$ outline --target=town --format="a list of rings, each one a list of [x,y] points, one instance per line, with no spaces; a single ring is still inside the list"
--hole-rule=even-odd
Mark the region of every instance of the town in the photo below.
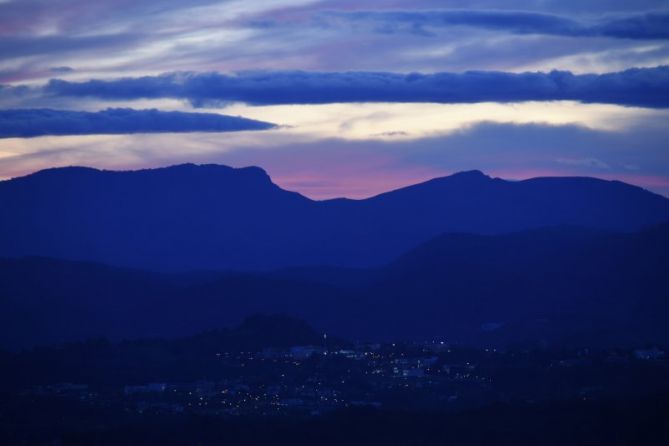
[[[480,407],[497,402],[533,402],[560,399],[595,400],[612,396],[637,395],[668,390],[669,361],[661,348],[598,350],[502,350],[495,348],[464,348],[439,339],[425,342],[385,343],[358,343],[345,346],[299,345],[284,348],[271,347],[256,351],[220,351],[195,359],[202,378],[189,381],[151,378],[168,378],[171,374],[144,364],[146,369],[131,382],[123,382],[112,376],[81,382],[75,380],[27,385],[13,391],[24,398],[41,398],[73,401],[88,407],[101,407],[139,414],[194,414],[226,417],[241,416],[288,416],[309,417],[351,407],[367,407],[377,409],[451,411]]]

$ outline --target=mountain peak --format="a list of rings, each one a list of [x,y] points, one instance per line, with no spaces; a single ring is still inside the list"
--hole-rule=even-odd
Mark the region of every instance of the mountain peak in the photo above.
[[[466,170],[468,171],[463,171],[457,172],[451,175],[450,177],[468,178],[491,178],[480,170]]]
[[[439,177],[433,179],[426,182],[426,184],[441,184],[462,183],[471,184],[469,183],[477,184],[489,181],[492,178],[479,170],[469,170],[467,171],[460,171],[447,176]]]
[[[22,177],[17,177],[13,180],[33,178],[60,178],[64,177],[73,178],[96,176],[152,177],[154,178],[174,175],[192,177],[209,175],[218,177],[237,178],[255,181],[262,183],[271,183],[271,178],[265,170],[256,166],[252,166],[236,168],[220,164],[206,164],[184,163],[164,167],[127,170],[107,170],[81,166],[67,166],[44,169]]]
[[[233,167],[221,164],[205,164],[186,163],[155,169],[147,169],[143,171],[154,171],[177,172],[189,174],[208,174],[241,176],[249,178],[254,178],[266,182],[271,182],[271,178],[265,170],[257,166]],[[141,170],[135,172],[143,172]]]

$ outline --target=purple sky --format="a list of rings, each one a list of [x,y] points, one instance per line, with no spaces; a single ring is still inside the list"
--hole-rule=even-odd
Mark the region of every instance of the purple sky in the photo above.
[[[193,0],[0,0],[0,178],[9,178],[47,167],[77,164],[103,168],[140,168],[188,162],[216,162],[238,166],[256,164],[266,169],[279,184],[316,198],[339,196],[361,197],[459,170],[479,169],[494,176],[517,179],[540,175],[583,175],[624,180],[669,196],[669,3],[665,1],[579,0],[441,1]],[[216,119],[212,114],[239,116],[255,121]],[[68,110],[60,116],[40,109]]]

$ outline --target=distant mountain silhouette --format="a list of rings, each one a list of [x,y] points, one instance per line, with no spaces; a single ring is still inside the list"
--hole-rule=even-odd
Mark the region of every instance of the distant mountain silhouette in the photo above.
[[[339,289],[311,281],[297,281],[292,279],[248,273],[204,272],[169,274],[114,267],[92,263],[67,261],[44,258],[24,258],[0,260],[0,348],[17,348],[40,344],[48,344],[103,337],[115,340],[124,339],[187,336],[206,330],[212,330],[237,324],[250,315],[262,313],[285,313],[312,318],[321,311],[327,312],[340,298]],[[257,332],[258,319],[250,318],[239,329]]]
[[[376,333],[386,337],[402,335],[443,336],[450,333],[455,339],[497,344],[545,341],[549,342],[616,345],[638,342],[669,342],[669,331],[666,327],[669,306],[669,223],[639,233],[619,234],[568,227],[555,227],[502,235],[447,234],[430,241],[411,251],[384,269],[382,277],[366,293],[366,307],[360,307],[359,315],[370,314],[373,319],[364,321],[369,326],[383,327],[386,331]]]
[[[544,342],[562,345],[620,345],[669,342],[669,329],[666,323],[669,307],[669,223],[635,233],[618,233],[567,227],[553,227],[500,235],[445,234],[417,247],[383,268],[357,270],[340,268],[297,268],[264,273],[229,273],[225,272],[157,273],[87,263],[38,258],[0,260],[0,347],[11,348],[103,336],[111,339],[182,336],[239,323],[243,318],[258,313],[281,313],[304,319],[323,329],[351,339],[424,339],[434,337],[472,344],[497,345]]]
[[[166,168],[123,172],[103,171],[78,167],[50,169],[0,183],[0,205],[4,213],[0,223],[0,256],[43,256],[165,271],[204,269],[260,270],[300,266],[367,267],[387,263],[402,253],[442,233],[458,232],[498,234],[546,226],[569,225],[615,231],[635,231],[669,219],[669,199],[620,182],[585,178],[539,178],[516,182],[491,178],[478,171],[464,172],[360,200],[343,199],[315,201],[276,186],[262,169],[254,167],[235,169],[226,166],[185,164]]]

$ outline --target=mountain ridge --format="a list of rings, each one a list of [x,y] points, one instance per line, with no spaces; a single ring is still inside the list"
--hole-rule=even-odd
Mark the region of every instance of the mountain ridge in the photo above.
[[[343,200],[352,201],[366,201],[384,195],[416,187],[440,183],[445,180],[466,179],[476,179],[507,182],[516,184],[521,183],[557,180],[571,180],[576,181],[581,180],[614,184],[619,184],[638,189],[653,195],[669,200],[669,198],[645,188],[616,179],[604,179],[596,177],[578,175],[572,176],[539,176],[526,178],[518,180],[511,180],[491,176],[478,169],[457,171],[450,174],[431,178],[426,180],[381,192],[377,194],[361,198],[352,198],[343,196],[324,199],[313,199],[296,191],[285,189],[273,182],[268,172],[260,166],[252,165],[236,167],[215,163],[204,163],[200,164],[191,162],[157,167],[134,169],[109,169],[80,165],[72,165],[56,167],[50,167],[14,177],[4,179],[0,179],[0,184],[56,173],[63,173],[79,171],[83,172],[107,174],[127,174],[154,173],[183,170],[188,169],[193,171],[201,168],[206,169],[217,169],[232,173],[257,172],[259,177],[265,178],[285,191],[301,195],[313,202],[323,202]]]
[[[302,319],[351,339],[427,339],[440,338],[479,345],[510,345],[517,342],[586,345],[638,345],[669,342],[666,315],[669,310],[669,222],[637,233],[615,233],[581,228],[553,227],[500,235],[444,234],[411,250],[383,267],[359,270],[311,268],[265,272],[197,271],[185,273],[160,273],[93,263],[44,258],[0,259],[0,348],[13,348],[103,336],[115,339],[163,336],[181,336],[237,324],[246,317],[258,313],[278,313]]]
[[[615,231],[635,231],[669,219],[669,199],[625,183],[578,177],[547,177],[514,182],[490,177],[479,171],[467,171],[390,191],[365,199],[314,200],[276,185],[264,169],[256,167],[235,168],[213,164],[183,164],[169,167],[131,171],[116,171],[77,167],[49,169],[26,176],[0,182],[0,206],[6,213],[0,224],[0,256],[42,256],[95,262],[162,271],[180,271],[204,269],[259,270],[307,266],[367,267],[383,265],[409,249],[442,233],[461,232],[497,234],[555,225],[572,225]]]

